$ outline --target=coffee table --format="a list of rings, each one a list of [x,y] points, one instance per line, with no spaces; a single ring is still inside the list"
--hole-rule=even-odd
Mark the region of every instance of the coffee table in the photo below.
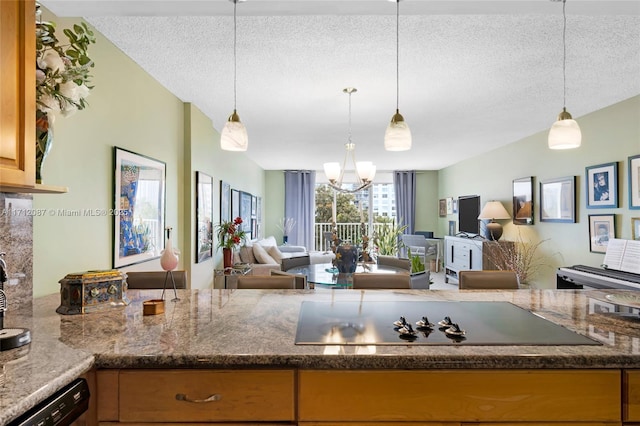
[[[326,286],[336,288],[349,288],[353,285],[351,273],[342,273],[332,272],[333,265],[330,263],[322,263],[299,266],[287,270],[287,272],[298,274],[302,274],[307,277],[307,281],[316,285]],[[355,273],[386,273],[390,274],[403,273],[408,273],[407,269],[397,268],[391,266],[365,263],[358,263],[356,269]]]

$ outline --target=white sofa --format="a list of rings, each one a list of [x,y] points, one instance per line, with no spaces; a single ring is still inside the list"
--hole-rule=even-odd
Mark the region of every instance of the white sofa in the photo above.
[[[274,235],[263,239],[247,241],[235,254],[234,263],[245,263],[250,265],[252,275],[269,275],[271,270],[281,270],[282,259],[309,255],[309,263],[313,264],[318,263],[328,263],[335,257],[333,253],[313,252],[315,251],[308,252],[304,246],[282,245],[278,246]]]

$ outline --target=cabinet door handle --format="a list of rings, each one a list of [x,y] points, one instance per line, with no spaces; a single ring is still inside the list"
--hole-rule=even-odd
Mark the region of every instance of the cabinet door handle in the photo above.
[[[196,403],[202,403],[218,401],[222,398],[222,396],[218,394],[214,394],[205,399],[192,399],[187,396],[187,395],[180,393],[175,396],[176,400],[189,402]]]

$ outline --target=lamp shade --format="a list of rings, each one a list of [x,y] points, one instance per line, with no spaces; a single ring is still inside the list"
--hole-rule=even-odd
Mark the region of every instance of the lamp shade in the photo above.
[[[490,201],[485,204],[478,218],[479,219],[487,220],[488,219],[494,220],[495,219],[508,219],[511,217],[500,201]]]
[[[336,181],[339,179],[341,170],[340,168],[340,164],[337,162],[329,162],[323,164],[325,175],[326,175],[328,180],[331,181]]]
[[[548,139],[548,147],[551,149],[570,149],[580,147],[581,143],[581,137],[582,137],[580,128],[577,122],[571,118],[569,119],[558,119],[552,126],[549,132]]]
[[[366,161],[356,162],[356,169],[358,176],[361,181],[372,181],[375,176],[376,168],[372,162]]]
[[[412,143],[412,139],[411,132],[408,125],[398,111],[392,118],[385,132],[384,143],[385,150],[390,151],[403,151],[411,149]]]
[[[241,122],[235,110],[229,118],[222,130],[220,139],[221,149],[228,151],[246,151],[248,147],[248,135],[245,127]]]

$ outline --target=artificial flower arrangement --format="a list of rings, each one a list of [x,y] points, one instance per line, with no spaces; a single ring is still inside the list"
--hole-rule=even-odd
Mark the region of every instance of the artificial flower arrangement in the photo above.
[[[37,3],[36,42],[36,99],[37,109],[42,113],[61,112],[65,117],[85,108],[87,104],[85,100],[93,86],[89,86],[91,77],[88,70],[95,65],[86,54],[90,44],[95,43],[95,37],[93,33],[85,23],[75,24],[72,29],[64,29],[63,32],[68,39],[68,44],[61,44],[55,34],[56,23],[40,20],[40,5]]]
[[[237,217],[232,221],[223,221],[217,226],[218,246],[220,248],[234,249],[245,239],[246,233],[242,228],[243,221],[241,217]]]

